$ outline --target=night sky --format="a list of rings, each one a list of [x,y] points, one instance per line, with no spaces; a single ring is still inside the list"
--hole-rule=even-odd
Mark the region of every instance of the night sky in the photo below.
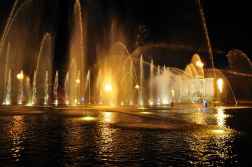
[[[203,36],[203,32],[198,9],[194,0],[173,0],[175,1],[161,0],[82,0],[82,5],[88,12],[88,55],[91,56],[90,63],[93,64],[96,60],[95,51],[94,47],[96,43],[106,43],[106,41],[102,41],[101,37],[108,32],[112,17],[116,17],[122,26],[124,33],[127,38],[126,44],[131,52],[136,48],[136,37],[138,33],[139,27],[143,26],[146,31],[143,35],[142,39],[144,43],[157,43],[180,44],[184,45],[190,48],[194,51],[205,49],[205,41]],[[230,1],[224,0],[220,1],[206,0],[202,0],[208,25],[210,36],[215,53],[215,60],[220,68],[226,65],[225,55],[229,49],[235,48],[240,49],[249,55],[252,55],[250,32],[249,6],[248,2],[242,1]],[[49,31],[55,33],[55,59],[58,63],[54,64],[59,67],[65,64],[62,62],[67,62],[67,58],[69,35],[71,31],[69,25],[71,21],[71,17],[73,0],[34,0],[35,5],[32,10],[35,15],[41,14],[41,20],[34,21],[39,23],[42,32]],[[7,17],[14,2],[13,0],[2,0],[0,3],[0,30],[2,31]],[[36,34],[39,40],[42,34]]]

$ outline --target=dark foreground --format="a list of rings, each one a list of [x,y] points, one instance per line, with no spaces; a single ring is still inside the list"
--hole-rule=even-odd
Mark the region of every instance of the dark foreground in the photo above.
[[[161,110],[146,110],[119,112],[97,111],[82,112],[81,114],[59,114],[59,111],[55,112],[20,115],[0,115],[0,167],[15,167],[20,166],[27,167],[31,166],[42,167],[48,167],[103,166],[120,166],[124,167],[147,166],[242,166],[252,166],[250,152],[252,149],[252,109],[232,109],[225,110],[220,108],[215,110],[211,109],[207,110],[195,109],[173,111]]]

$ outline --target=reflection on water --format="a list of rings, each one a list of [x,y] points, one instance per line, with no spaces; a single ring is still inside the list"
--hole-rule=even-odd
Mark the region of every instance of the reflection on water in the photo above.
[[[12,144],[11,152],[12,156],[15,160],[15,161],[19,161],[23,150],[24,150],[24,146],[21,144],[24,142],[25,138],[25,133],[24,135],[25,129],[24,117],[22,116],[14,116],[9,124],[7,128],[8,130],[7,129],[8,134],[8,138],[11,140]]]
[[[84,121],[95,121],[97,119],[95,117],[88,115],[86,115],[80,118],[80,119]]]
[[[220,107],[218,109],[217,107],[217,112],[216,116],[217,120],[217,125],[221,128],[225,128],[225,120],[227,116],[224,112],[224,109]]]
[[[101,115],[102,119],[101,117],[102,122],[107,123],[115,123],[116,119],[115,121],[115,114],[112,112],[102,112]]]
[[[240,166],[240,160],[238,156],[239,152],[235,149],[237,138],[241,137],[237,131],[228,128],[226,119],[230,117],[225,112],[223,108],[219,108],[214,111],[204,112],[198,111],[178,113],[164,112],[159,113],[154,111],[141,111],[137,114],[122,113],[114,112],[98,112],[94,111],[85,113],[82,117],[71,117],[55,115],[41,116],[8,116],[0,118],[0,155],[1,163],[11,166],[31,166],[28,164],[36,164],[36,166],[70,166],[72,167],[79,166],[169,166],[208,166]],[[120,128],[119,124],[133,126],[137,123],[143,123],[147,125],[158,127],[158,121],[163,123],[159,125],[167,124],[167,128],[174,117],[177,120],[186,120],[190,124],[199,124],[204,126],[192,129],[187,129],[177,130],[138,128],[133,129],[126,126]],[[147,116],[141,112],[148,112]]]

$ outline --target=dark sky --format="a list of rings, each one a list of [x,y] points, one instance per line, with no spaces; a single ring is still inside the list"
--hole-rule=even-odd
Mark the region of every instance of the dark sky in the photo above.
[[[132,51],[135,46],[135,38],[139,25],[144,25],[147,30],[145,42],[157,42],[177,43],[193,47],[196,50],[204,46],[204,38],[198,10],[194,0],[107,0],[83,0],[82,4],[88,8],[89,40],[89,47],[92,48],[93,46],[105,32],[109,26],[111,16],[116,16],[124,28],[125,33],[129,41],[127,45]],[[202,0],[208,25],[210,37],[215,50],[220,50],[226,52],[233,48],[241,49],[249,55],[252,55],[252,50],[250,46],[251,42],[249,7],[249,2],[242,1],[220,0]],[[53,31],[56,35],[56,57],[64,59],[64,53],[66,53],[67,47],[68,36],[71,30],[68,28],[69,20],[68,18],[71,12],[71,8],[72,0],[41,0],[44,6],[38,6],[46,10],[43,14],[42,25],[44,31]],[[0,0],[0,28],[2,32],[7,17],[13,4],[13,0]],[[224,64],[223,55],[216,54],[216,62],[220,64]]]

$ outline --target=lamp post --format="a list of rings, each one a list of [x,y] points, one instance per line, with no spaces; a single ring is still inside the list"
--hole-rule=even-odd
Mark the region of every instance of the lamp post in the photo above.
[[[24,75],[22,70],[21,69],[20,73],[17,74],[17,78],[19,81],[20,86],[19,89],[18,103],[20,106],[23,102],[23,98],[24,94],[23,89],[23,85]]]

